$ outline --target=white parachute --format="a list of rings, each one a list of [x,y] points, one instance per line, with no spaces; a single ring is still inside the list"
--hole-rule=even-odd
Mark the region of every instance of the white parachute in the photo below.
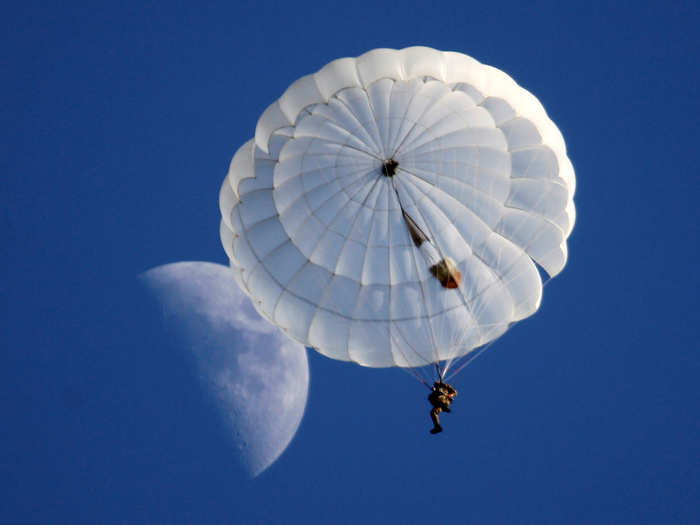
[[[533,314],[540,305],[543,285],[538,266],[551,278],[562,270],[567,260],[566,242],[574,224],[574,172],[562,136],[537,99],[501,71],[459,53],[414,46],[403,50],[377,49],[356,58],[342,58],[293,83],[259,118],[254,138],[237,150],[220,192],[221,238],[241,288],[250,296],[261,315],[284,330],[293,339],[329,357],[371,367],[418,367],[436,363],[441,375],[450,362],[499,337],[513,323]]]

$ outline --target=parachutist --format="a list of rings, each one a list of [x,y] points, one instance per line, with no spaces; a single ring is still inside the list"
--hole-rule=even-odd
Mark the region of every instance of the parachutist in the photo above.
[[[434,383],[432,390],[428,397],[429,401],[433,407],[430,413],[431,419],[435,427],[429,431],[432,434],[436,434],[442,432],[442,427],[439,421],[439,413],[443,411],[447,413],[451,412],[450,406],[452,402],[457,395],[457,390],[450,385],[441,381]]]

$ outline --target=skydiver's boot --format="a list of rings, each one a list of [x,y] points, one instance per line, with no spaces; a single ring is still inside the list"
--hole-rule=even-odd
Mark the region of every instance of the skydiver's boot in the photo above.
[[[443,431],[443,429],[441,425],[437,424],[434,428],[430,430],[431,435],[432,434],[435,434],[439,433]]]

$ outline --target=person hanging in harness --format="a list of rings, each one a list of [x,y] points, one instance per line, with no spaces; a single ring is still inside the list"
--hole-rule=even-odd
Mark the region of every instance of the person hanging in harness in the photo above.
[[[451,413],[450,406],[457,394],[457,390],[450,385],[441,381],[439,381],[434,383],[432,390],[428,397],[429,401],[433,407],[430,413],[430,416],[434,426],[430,431],[431,434],[436,434],[442,432],[443,429],[439,421],[439,414],[443,411],[447,413]]]

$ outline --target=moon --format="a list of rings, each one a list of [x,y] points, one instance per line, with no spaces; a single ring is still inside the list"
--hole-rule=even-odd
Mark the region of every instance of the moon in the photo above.
[[[200,380],[220,410],[224,423],[231,433],[240,464],[251,477],[257,476],[271,465],[286,449],[300,425],[306,406],[309,381],[309,367],[305,348],[285,336],[275,327],[260,317],[247,297],[236,284],[231,270],[226,266],[204,262],[179,262],[156,267],[139,275],[140,280],[157,300],[162,308],[165,327],[175,335],[178,346],[186,347],[194,358]]]

